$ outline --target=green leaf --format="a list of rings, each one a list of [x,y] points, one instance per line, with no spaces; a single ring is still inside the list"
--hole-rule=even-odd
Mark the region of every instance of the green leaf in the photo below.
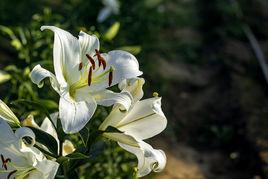
[[[134,55],[136,55],[140,53],[141,51],[141,46],[122,46],[124,47],[120,47],[117,49],[126,51]]]
[[[65,157],[72,160],[87,159],[90,157],[86,155],[78,152],[73,152],[75,153],[72,153],[66,156]]]
[[[47,99],[42,99],[38,100],[40,103],[41,104],[45,106],[46,106],[47,109],[58,109],[58,103],[55,102],[55,101]]]
[[[106,32],[104,35],[104,39],[110,41],[113,39],[114,39],[114,38],[117,34],[120,28],[120,22],[115,22]]]
[[[29,128],[35,133],[36,139],[37,142],[42,144],[46,146],[49,150],[52,153],[56,155],[57,155],[58,151],[58,144],[54,137],[51,135],[39,129],[32,127],[30,127],[26,126]]]

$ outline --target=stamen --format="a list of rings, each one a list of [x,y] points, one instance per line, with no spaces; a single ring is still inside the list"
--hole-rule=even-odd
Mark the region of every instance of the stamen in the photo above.
[[[99,66],[103,65],[103,69],[105,70],[106,66],[106,62],[104,58],[103,58],[100,53],[96,48],[95,50],[96,54],[99,64]]]
[[[12,161],[11,160],[10,158],[4,159],[4,157],[1,153],[2,167],[3,168],[6,170],[7,170],[7,163]]]
[[[92,81],[92,67],[90,67],[88,75],[88,86],[90,86]]]
[[[109,86],[111,86],[113,78],[113,72],[112,67],[109,72],[109,84],[108,82]]]
[[[16,172],[18,171],[16,170],[12,170],[14,171],[11,171],[7,177],[7,179],[11,179],[9,178]]]
[[[94,60],[90,55],[86,54],[86,56],[90,62],[93,68],[94,71],[95,69],[95,61]]]
[[[83,63],[81,62],[80,61],[79,68],[79,70],[80,72],[83,66]]]

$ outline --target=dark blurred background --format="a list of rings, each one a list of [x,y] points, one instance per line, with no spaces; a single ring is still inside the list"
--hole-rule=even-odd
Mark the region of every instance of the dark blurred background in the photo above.
[[[53,34],[48,32],[41,33],[39,29],[41,25],[56,25],[69,31],[75,35],[81,30],[99,35],[101,42],[102,51],[106,52],[113,49],[123,49],[134,53],[138,59],[146,80],[145,89],[145,96],[150,97],[155,90],[162,96],[163,109],[168,119],[168,127],[162,134],[151,140],[155,148],[161,148],[167,153],[168,161],[165,171],[157,175],[152,175],[147,178],[180,179],[263,179],[268,177],[268,87],[265,74],[268,74],[265,56],[268,56],[268,1],[264,0],[150,0],[139,1],[135,0],[120,1],[120,12],[111,14],[104,22],[96,22],[98,14],[104,5],[101,1],[95,0],[27,0],[0,0],[0,68],[6,81],[2,80],[0,86],[0,98],[8,103],[14,100],[23,98],[32,99],[44,99],[44,103],[52,108],[57,97],[53,91],[46,93],[47,88],[37,90],[36,86],[31,83],[28,76],[30,71],[36,63],[40,63],[46,67],[52,69],[52,54]],[[16,112],[23,116],[21,111]],[[121,178],[128,176],[122,174]]]

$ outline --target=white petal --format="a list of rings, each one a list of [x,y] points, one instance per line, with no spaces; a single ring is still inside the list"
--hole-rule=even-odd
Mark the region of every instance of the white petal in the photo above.
[[[15,136],[19,139],[21,140],[25,137],[31,138],[31,143],[26,145],[29,147],[30,147],[34,145],[35,143],[35,135],[31,129],[26,127],[20,127],[22,128],[18,128],[15,132]]]
[[[154,149],[148,144],[142,141],[139,142],[139,147],[135,147],[127,145],[122,143],[118,143],[121,147],[130,152],[136,155],[136,156],[138,160],[138,177],[142,177],[148,174],[152,171],[157,172],[161,172],[164,168],[166,164],[166,157],[165,153],[161,150],[158,150]]]
[[[56,130],[50,120],[46,117],[42,123],[40,129],[41,127],[41,131],[42,130],[54,137],[58,144],[58,148],[59,146],[59,141],[58,136]]]
[[[93,73],[93,81],[91,85],[88,88],[90,92],[94,92],[102,90],[114,85],[115,85],[122,81],[126,79],[136,78],[138,76],[142,75],[142,73],[139,69],[139,65],[137,59],[131,54],[127,52],[119,50],[113,50],[115,51],[111,51],[107,54],[101,54],[101,56],[105,59],[107,64],[106,69],[106,71],[112,68],[113,69],[112,76],[112,81],[110,86],[109,87],[108,73],[100,79],[96,80],[100,74],[104,72],[102,68],[96,72],[94,70]]]
[[[142,87],[143,89],[143,86],[145,82],[146,81],[142,78],[131,78],[133,79],[128,79],[124,80],[121,82],[120,82],[118,86],[120,90],[124,91],[128,91],[132,96],[133,98],[133,102],[131,103],[136,103],[138,101],[142,98],[144,93]]]
[[[44,159],[43,160],[36,162],[38,163],[34,166],[36,170],[30,173],[29,178],[36,179],[36,178],[43,179],[50,179],[55,178],[59,165],[58,163],[50,160]]]
[[[59,115],[62,125],[63,129],[65,133],[75,133],[81,130],[87,123],[90,119],[94,113],[97,105],[94,99],[88,97],[82,101],[75,101],[69,98],[63,97],[60,98],[59,107]]]
[[[80,31],[79,36],[80,49],[81,59],[82,60],[84,65],[88,63],[88,58],[87,60],[86,54],[90,55],[92,58],[95,54],[95,49],[99,50],[100,47],[99,40],[95,35],[89,35],[86,33],[82,31]]]
[[[124,118],[115,127],[129,135],[133,136],[137,139],[143,140],[154,136],[158,134],[163,131],[166,127],[167,123],[167,120],[161,109],[161,98],[149,98],[149,99],[138,101],[135,105]]]
[[[123,108],[121,109],[126,110],[128,110],[130,106],[132,101],[132,97],[130,93],[126,91],[125,92],[117,93],[114,92],[109,90],[102,90],[104,91],[95,92],[97,93],[92,94],[95,99],[97,103],[98,104],[104,106],[110,106],[114,104],[118,104],[122,105]]]
[[[66,80],[68,84],[72,84],[78,80],[80,76],[79,70],[80,56],[80,48],[79,44],[78,39],[68,32],[54,26],[43,26],[42,25],[41,30],[48,29],[53,31],[55,35],[54,36],[53,58],[55,74],[59,83],[63,86]]]
[[[114,50],[109,52],[107,58],[107,62],[110,66],[114,67],[114,72],[112,85],[118,84],[120,82],[125,79],[129,79],[134,78],[138,76],[142,75],[142,73],[139,69],[139,64],[136,58],[131,54],[125,51],[118,50]]]
[[[3,120],[7,121],[10,125],[15,126],[20,126],[20,123],[18,119],[8,106],[1,100],[0,101],[0,116]]]
[[[105,119],[99,127],[99,130],[104,131],[105,131],[108,126],[111,126],[116,127],[121,120],[127,115],[127,111],[125,110],[121,110],[119,105],[118,105],[116,106],[115,106],[108,116]]]
[[[60,93],[60,86],[54,74],[53,74],[49,71],[43,68],[38,64],[39,65],[36,65],[33,69],[30,74],[30,77],[33,83],[35,83],[40,89],[43,85],[43,80],[48,77],[50,80],[51,85],[56,92]],[[66,85],[66,83],[64,82],[65,84],[63,85]]]
[[[133,137],[129,135],[127,135],[123,133],[113,132],[106,132],[102,134],[104,135],[103,136],[110,139],[121,143],[126,144],[130,146],[137,147],[139,146],[138,141]]]
[[[14,141],[17,140],[17,139],[13,132],[11,128],[7,123],[7,122],[0,117],[0,143],[9,143]]]

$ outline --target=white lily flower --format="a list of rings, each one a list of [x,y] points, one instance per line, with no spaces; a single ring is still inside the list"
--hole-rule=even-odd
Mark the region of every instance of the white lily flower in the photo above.
[[[140,78],[135,80],[135,79],[123,81],[119,86],[123,91],[129,91],[133,97],[133,104],[128,111],[126,110],[122,110],[119,105],[115,105],[111,112],[108,116],[100,126],[99,129],[104,132],[109,126],[111,126],[117,129],[122,132],[105,132],[102,135],[110,139],[117,141],[120,146],[126,150],[136,155],[138,159],[138,176],[140,177],[146,175],[152,171],[152,170],[156,172],[161,171],[165,167],[166,161],[166,157],[163,151],[154,149],[148,144],[142,141],[152,137],[160,133],[165,129],[167,124],[167,120],[161,109],[161,98],[157,97],[147,99],[139,101],[143,95],[142,87],[144,83],[144,79]]]
[[[19,120],[16,116],[6,104],[1,100],[0,101],[0,117],[6,121],[13,127],[20,127],[20,122]]]
[[[97,18],[97,21],[100,23],[106,20],[112,13],[114,14],[118,14],[119,12],[120,5],[118,1],[119,0],[102,0],[102,2],[104,5],[104,6],[100,11]]]
[[[93,115],[98,104],[108,106],[118,103],[123,104],[126,109],[129,108],[131,101],[131,96],[127,91],[119,93],[115,93],[105,88],[115,85],[125,79],[134,78],[142,74],[139,70],[139,65],[137,60],[134,56],[127,52],[118,50],[111,51],[106,54],[101,54],[99,51],[99,41],[97,37],[93,35],[89,35],[81,31],[78,39],[68,32],[53,26],[42,26],[41,30],[47,29],[52,30],[55,34],[53,51],[54,67],[55,75],[43,68],[39,65],[35,66],[30,75],[32,81],[40,87],[42,87],[44,78],[49,77],[53,88],[60,94],[59,109],[59,116],[65,133],[75,133],[82,129],[92,116]]]
[[[14,177],[17,179],[22,179],[26,178],[33,179],[39,178],[40,179],[49,179],[54,178],[57,172],[59,165],[58,163],[47,159],[37,148],[33,147],[35,140],[35,136],[33,132],[28,128],[24,127],[17,129],[14,134],[12,130],[8,124],[0,117],[0,153],[1,159],[0,178],[9,178]],[[26,137],[31,140],[31,144],[26,144],[23,139]]]
[[[56,141],[58,145],[58,154],[59,156],[60,143],[56,130],[53,125],[57,126],[57,120],[58,114],[57,112],[50,115],[52,122],[46,117],[43,121],[40,127],[38,125],[35,121],[33,116],[31,115],[29,115],[23,122],[22,120],[22,125],[27,127],[27,126],[36,128],[41,130],[51,135]],[[73,144],[70,140],[65,139],[63,143],[62,144],[62,156],[65,156],[74,152],[76,149]],[[48,151],[47,147],[42,145],[43,148]],[[54,125],[52,123],[53,121]]]
[[[165,168],[166,162],[166,157],[165,153],[161,150],[159,150],[152,148],[152,146],[142,141],[139,141],[139,147],[136,147],[132,146],[122,143],[118,142],[118,143],[121,147],[129,152],[135,154],[138,160],[138,177],[142,177],[149,174],[152,171],[156,172],[160,172]]]

